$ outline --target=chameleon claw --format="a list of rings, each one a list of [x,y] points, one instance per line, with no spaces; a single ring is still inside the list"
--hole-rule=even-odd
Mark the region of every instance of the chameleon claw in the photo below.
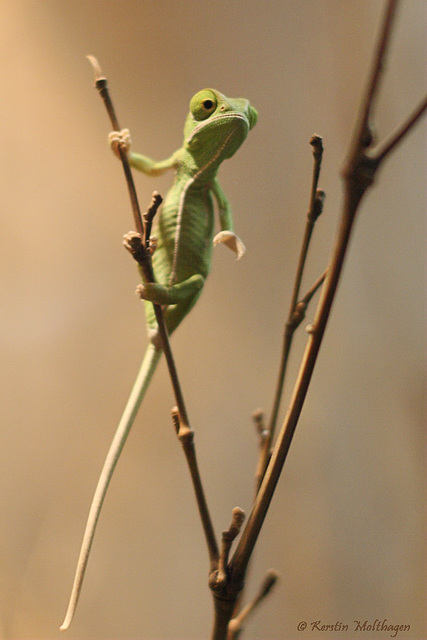
[[[131,231],[123,236],[123,245],[131,254],[138,262],[143,257],[142,240],[142,235],[133,231]],[[157,248],[157,238],[151,237],[149,241],[149,251],[151,257]]]
[[[139,249],[142,243],[142,236],[138,232],[130,231],[123,236],[123,244],[128,251],[133,252]]]
[[[169,299],[171,292],[171,288],[160,285],[157,283],[152,283],[151,282],[147,283],[139,284],[136,289],[136,294],[143,300],[151,301],[155,304],[169,304]]]
[[[136,286],[135,293],[139,298],[144,299],[143,295],[143,291],[144,285],[140,284]]]
[[[155,283],[142,283],[144,284],[139,284],[136,288],[135,292],[137,296],[138,296],[143,300],[147,300],[155,303],[162,304],[163,302],[158,302],[158,289],[162,286]],[[166,289],[163,286],[162,289]]]
[[[215,246],[220,243],[224,244],[233,251],[237,254],[237,259],[239,259],[246,253],[246,249],[243,243],[239,237],[235,233],[231,231],[226,230],[220,232],[214,237],[213,242]]]
[[[132,231],[123,236],[123,244],[125,248],[129,251],[134,259],[139,263],[144,259],[144,252],[142,244],[142,235],[136,232]]]
[[[154,282],[148,282],[138,285],[135,293],[144,300],[147,300],[159,305],[173,305],[187,300],[198,294],[204,283],[205,279],[199,274],[194,274],[193,276],[175,285],[167,286]]]
[[[152,256],[157,248],[158,241],[156,237],[151,236],[149,242],[149,247],[150,255]]]

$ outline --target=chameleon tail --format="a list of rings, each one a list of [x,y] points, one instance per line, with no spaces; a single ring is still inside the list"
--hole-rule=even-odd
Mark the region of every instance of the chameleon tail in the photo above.
[[[80,593],[85,572],[98,520],[104,499],[113,473],[119,457],[146,391],[148,387],[162,353],[162,350],[150,344],[147,349],[125,409],[109,449],[93,498],[84,534],[68,608],[61,630],[66,630],[70,625],[74,615]]]

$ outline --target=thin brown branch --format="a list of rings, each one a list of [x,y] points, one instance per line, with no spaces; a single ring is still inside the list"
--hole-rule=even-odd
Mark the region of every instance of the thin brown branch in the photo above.
[[[269,441],[266,451],[270,449],[272,444],[283,394],[287,367],[294,331],[290,322],[294,313],[298,300],[304,269],[315,224],[322,212],[325,196],[324,192],[317,189],[320,172],[323,153],[323,145],[322,138],[317,135],[313,135],[310,141],[313,151],[313,167],[309,209],[307,214],[303,240],[298,263],[288,317],[284,332],[281,358],[274,399],[268,427]],[[264,459],[264,470],[268,461],[266,453]]]
[[[162,201],[162,198],[156,190],[154,193],[153,191],[152,201],[149,207],[143,216],[144,237],[143,242],[145,249],[151,253],[150,248],[151,233],[153,221],[159,207]]]
[[[302,307],[305,312],[309,303],[314,295],[315,295],[322,285],[325,279],[327,274],[327,269],[317,280],[297,305],[296,309],[296,313],[297,317],[295,320],[295,322],[299,321],[299,324],[305,318],[305,313],[301,318],[301,314],[302,313],[298,312],[298,307]]]
[[[224,585],[228,578],[228,574],[227,569],[230,550],[233,542],[239,533],[241,529],[245,516],[244,511],[238,507],[235,507],[232,512],[232,520],[228,529],[222,533],[222,540],[221,549],[219,557],[217,574],[216,578],[216,582],[218,586]]]
[[[315,215],[315,201],[317,194],[317,188],[319,179],[322,160],[324,147],[323,146],[323,141],[320,135],[314,134],[310,140],[310,144],[313,148],[313,153],[314,161],[313,166],[312,185],[310,203],[309,214],[312,218],[314,214],[317,220],[318,215]]]
[[[120,126],[115,111],[110,95],[107,84],[107,78],[103,75],[97,59],[93,56],[87,56],[94,70],[95,76],[95,86],[102,98],[111,122],[114,131],[120,131]],[[126,150],[119,144],[119,151],[129,193],[136,230],[143,236],[144,230],[135,187],[132,175]]]
[[[418,121],[427,111],[427,95],[424,99],[402,125],[391,135],[389,139],[384,142],[377,151],[374,156],[375,160],[379,163],[383,161],[384,159],[414,126]]]
[[[215,571],[218,565],[218,560],[219,556],[217,543],[202,483],[197,460],[194,442],[194,433],[187,423],[182,421],[180,412],[176,406],[171,411],[173,421],[177,435],[182,445],[187,462],[191,477],[201,520],[203,529],[205,535],[210,561],[210,572]]]
[[[302,279],[304,269],[308,253],[309,246],[315,224],[323,209],[324,196],[324,192],[318,190],[317,187],[320,174],[321,165],[323,154],[323,146],[322,137],[315,135],[311,138],[310,143],[313,148],[313,170],[309,211],[308,209],[305,231],[299,259],[290,307],[290,314],[293,310],[298,300]]]
[[[391,33],[391,27],[397,3],[391,0],[387,5],[365,101],[361,108],[361,114],[350,149],[348,165],[345,174],[345,192],[340,223],[331,260],[317,309],[290,402],[290,406],[283,424],[256,500],[230,564],[232,578],[238,583],[242,581],[278,481],[289,450],[307,393],[322,341],[341,274],[350,239],[354,221],[361,200],[366,190],[372,183],[376,167],[367,162],[365,151],[367,144],[366,137],[369,119],[378,87]]]
[[[262,410],[257,410],[252,415],[258,435],[259,441],[259,452],[257,465],[255,475],[255,497],[258,492],[265,470],[270,453],[270,434],[264,423],[264,416]]]
[[[283,395],[287,367],[294,334],[297,328],[302,321],[311,295],[304,307],[304,315],[301,316],[302,306],[298,299],[302,281],[302,277],[315,224],[322,212],[325,198],[325,193],[317,188],[320,171],[323,150],[322,139],[318,136],[313,136],[310,142],[314,148],[313,154],[314,160],[310,206],[307,216],[304,234],[296,275],[288,318],[285,325],[281,358],[272,410],[268,427],[266,431],[266,438],[257,467],[258,489],[271,455],[271,450],[281,403]]]
[[[266,431],[264,416],[264,413],[262,409],[256,409],[252,414],[252,419],[254,423],[255,427],[257,433],[259,438],[260,446],[262,445]]]
[[[379,92],[380,81],[385,69],[386,56],[390,41],[390,37],[399,2],[399,0],[388,0],[382,23],[381,30],[378,38],[370,75],[367,84],[366,93],[362,101],[359,123],[356,127],[355,132],[355,140],[359,146],[363,148],[370,146],[372,139],[370,124],[377,96]],[[363,131],[363,135],[359,134]]]
[[[237,640],[243,630],[243,626],[250,614],[254,612],[269,594],[276,583],[279,577],[278,573],[272,569],[267,572],[267,573],[255,598],[242,609],[238,615],[229,622],[227,640]]]
[[[305,230],[293,292],[289,315],[285,328],[280,369],[276,388],[276,392],[269,427],[264,426],[264,416],[261,410],[255,411],[253,417],[259,437],[259,453],[255,476],[255,498],[259,490],[272,454],[272,443],[283,392],[287,365],[294,333],[305,317],[305,313],[310,300],[324,281],[325,274],[322,275],[300,302],[297,301],[301,285],[302,277],[311,238],[315,223],[322,212],[325,196],[324,192],[317,189],[320,172],[323,149],[323,144],[320,136],[314,135],[310,140],[313,150],[314,163],[310,201]],[[243,594],[243,589],[238,595],[233,615],[237,614]]]
[[[316,316],[299,372],[290,403],[290,408],[284,422],[251,513],[231,562],[232,568],[236,575],[236,580],[240,582],[245,571],[260,531],[283,467],[297,424],[308,389],[311,378],[340,276],[349,239],[354,215],[350,215],[349,207],[352,203],[348,202],[337,240],[333,258],[324,287]]]

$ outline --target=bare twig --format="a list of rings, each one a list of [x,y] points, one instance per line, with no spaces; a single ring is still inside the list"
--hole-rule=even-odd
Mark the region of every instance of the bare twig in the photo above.
[[[421,116],[424,115],[427,109],[427,95],[420,104],[402,125],[392,134],[388,140],[386,140],[376,152],[374,157],[377,162],[381,162],[394,148],[403,138],[406,134],[416,123]]]
[[[290,306],[288,319],[285,327],[280,367],[274,400],[268,428],[269,436],[269,447],[271,447],[273,440],[279,411],[283,393],[286,372],[293,336],[295,329],[292,324],[292,320],[298,301],[302,278],[311,239],[315,224],[322,211],[325,196],[324,192],[317,189],[321,166],[323,151],[322,137],[315,135],[311,138],[310,143],[313,148],[313,168],[311,192],[309,209],[307,214],[304,235],[300,253]],[[266,456],[264,460],[264,468],[268,461]]]
[[[296,310],[297,311],[300,305],[305,311],[308,305],[312,298],[318,290],[322,285],[327,275],[327,271],[325,271],[312,286],[309,290],[297,305]],[[298,315],[298,319],[301,318],[300,323],[304,319],[304,315],[301,317],[301,312]]]
[[[259,437],[260,446],[265,438],[266,429],[264,417],[264,413],[262,409],[256,409],[252,414],[252,419],[254,423],[256,431]]]
[[[373,63],[368,81],[366,87],[366,93],[361,104],[359,121],[354,130],[353,149],[365,149],[372,144],[372,139],[371,120],[379,91],[381,78],[385,69],[386,57],[388,47],[389,47],[393,24],[396,16],[399,0],[388,0],[379,37],[377,43],[373,59]]]
[[[275,570],[272,569],[267,572],[256,597],[243,608],[238,615],[229,622],[227,640],[237,640],[243,629],[243,624],[254,611],[263,601],[271,591],[271,590],[276,583],[279,577]]]
[[[251,414],[256,428],[259,440],[259,453],[257,466],[255,474],[255,497],[259,489],[265,470],[269,457],[270,451],[270,434],[268,429],[264,423],[264,416],[262,410],[257,410]]]
[[[366,99],[361,111],[362,116],[354,138],[351,154],[352,159],[347,174],[351,176],[351,182],[347,180],[345,198],[340,226],[326,280],[321,296],[313,325],[294,388],[289,408],[256,500],[234,555],[231,561],[236,578],[240,581],[245,572],[282,470],[297,424],[308,389],[341,273],[354,220],[361,198],[372,180],[368,183],[358,169],[361,165],[361,150],[366,149],[366,131],[372,102],[374,98],[390,34],[391,26],[396,2],[390,1],[385,16],[377,53]]]
[[[325,198],[325,193],[317,188],[320,173],[323,150],[322,138],[317,135],[313,135],[310,141],[313,151],[313,170],[309,209],[307,214],[304,234],[293,290],[288,319],[285,325],[281,358],[272,411],[266,433],[265,440],[261,449],[256,472],[256,485],[258,490],[271,456],[271,452],[278,416],[283,394],[287,367],[294,334],[305,315],[306,308],[312,296],[308,298],[306,302],[302,301],[298,302],[303,273],[315,224],[322,212]],[[319,285],[315,287],[313,295],[323,281],[323,278]]]
[[[287,361],[292,341],[293,334],[304,319],[307,307],[311,299],[323,283],[326,276],[326,272],[324,272],[307,293],[296,305],[285,326],[285,332],[283,356],[281,371],[279,378],[278,393],[282,394]],[[257,465],[255,475],[255,499],[258,492],[265,474],[266,469],[271,458],[272,451],[271,447],[273,434],[271,432],[271,425],[266,427],[264,421],[264,415],[261,409],[257,409],[252,415],[259,438],[259,452]],[[314,199],[312,209],[323,206],[323,191],[319,197]],[[239,610],[243,594],[243,590],[238,594],[235,605],[234,616]],[[280,402],[280,395],[276,400],[278,409]],[[320,212],[316,214],[316,219],[320,214]],[[318,171],[317,173],[316,182],[318,178]]]
[[[292,395],[289,408],[256,500],[230,564],[231,573],[230,582],[241,583],[244,579],[245,572],[274,492],[294,434],[307,392],[341,274],[355,218],[361,200],[368,187],[372,184],[379,162],[373,163],[365,152],[371,141],[369,121],[379,84],[391,33],[391,28],[397,4],[396,0],[389,0],[385,13],[377,49],[365,99],[361,109],[362,116],[359,120],[350,148],[348,164],[344,173],[345,190],[342,214],[331,260],[306,348]],[[405,135],[419,118],[411,118],[412,125],[405,127]]]
[[[228,530],[222,532],[222,542],[218,565],[216,580],[217,585],[222,586],[226,581],[228,577],[227,572],[228,559],[231,547],[233,542],[241,530],[245,515],[244,511],[238,507],[234,507],[232,514],[232,521]]]
[[[111,98],[109,92],[107,84],[107,78],[104,76],[97,60],[94,56],[87,56],[93,68],[95,75],[95,86],[99,92],[108,113],[112,126],[115,131],[119,131],[120,127]],[[119,144],[119,151],[129,193],[136,230],[143,236],[144,231],[136,191],[134,184],[126,150]]]
[[[258,409],[253,412],[252,417],[258,437],[259,448],[258,459],[255,475],[255,488],[254,497],[257,495],[265,470],[266,465],[269,459],[270,453],[270,444],[269,433],[264,420],[264,412],[260,409]],[[244,587],[239,593],[236,600],[233,613],[235,617],[240,609],[240,605],[244,595]],[[245,582],[247,582],[248,570],[246,571]]]
[[[207,504],[198,466],[194,442],[194,433],[187,423],[183,422],[180,417],[180,413],[177,407],[174,407],[171,412],[172,418],[177,435],[182,445],[186,458],[192,480],[197,503],[207,544],[210,561],[210,572],[215,571],[218,565],[219,553],[214,531]]]

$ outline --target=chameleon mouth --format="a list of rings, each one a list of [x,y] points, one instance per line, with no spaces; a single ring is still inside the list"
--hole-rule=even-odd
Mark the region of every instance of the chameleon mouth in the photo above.
[[[227,120],[231,119],[236,121],[241,120],[246,126],[246,134],[254,125],[256,121],[252,124],[247,116],[241,113],[227,112],[220,114],[202,122],[194,128],[187,140],[188,144],[192,140],[194,136],[198,134],[202,129],[216,126],[220,121]]]

